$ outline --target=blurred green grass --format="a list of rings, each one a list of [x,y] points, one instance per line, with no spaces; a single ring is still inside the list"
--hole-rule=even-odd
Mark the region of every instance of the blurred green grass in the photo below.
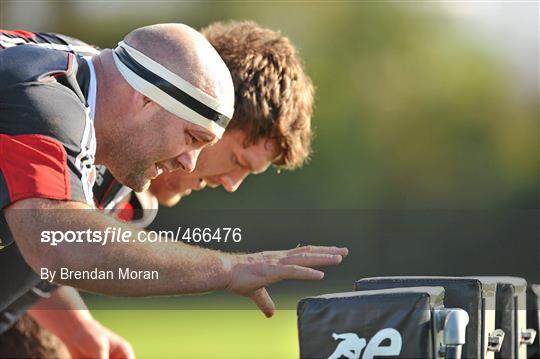
[[[122,336],[132,344],[138,358],[222,358],[279,359],[298,358],[298,348],[295,310],[278,310],[272,319],[267,319],[258,310],[92,310],[93,316],[103,324]]]

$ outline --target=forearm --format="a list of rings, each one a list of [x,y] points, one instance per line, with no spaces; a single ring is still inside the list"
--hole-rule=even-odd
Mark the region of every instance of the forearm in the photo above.
[[[87,309],[82,299],[76,290],[70,287],[62,286],[54,291],[49,298],[44,298],[34,304],[28,313],[37,323],[58,337],[66,346],[73,358],[119,358],[134,359],[135,355],[131,346],[127,341],[100,324],[97,320],[95,320]]]
[[[285,279],[308,280],[321,280],[325,273],[311,268],[339,264],[348,253],[347,248],[307,246],[283,251],[274,251],[237,255],[228,254],[181,244],[155,244],[144,242],[110,242],[106,245],[87,243],[62,243],[57,246],[40,243],[42,231],[99,231],[103,233],[110,227],[138,233],[139,230],[92,210],[82,210],[82,204],[34,199],[20,201],[3,211],[20,250],[26,261],[38,273],[43,266],[58,270],[64,267],[74,270],[90,271],[94,269],[113,272],[123,267],[139,271],[158,271],[159,280],[133,279],[125,280],[115,276],[97,280],[75,280],[56,277],[57,281],[90,291],[115,295],[138,296],[197,293],[222,289],[251,298],[268,317],[274,313],[274,304],[264,287]]]
[[[138,296],[161,295],[207,292],[225,288],[228,282],[228,267],[227,263],[230,259],[228,254],[179,243],[142,243],[137,241],[130,243],[109,243],[105,245],[96,245],[88,244],[63,246],[57,270],[63,267],[73,270],[88,271],[96,268],[101,271],[111,271],[114,275],[113,279],[101,280],[72,280],[59,278],[58,282],[80,288],[89,291],[113,295]],[[124,280],[119,278],[119,269],[127,269],[135,271],[155,271],[159,277],[155,280],[135,279]],[[112,220],[102,228],[97,222],[90,227],[101,230],[118,224]],[[137,233],[139,229],[131,228],[132,233]],[[73,224],[73,230],[77,230]]]
[[[33,203],[30,211],[21,205],[6,212],[6,217],[11,228],[15,239],[24,257],[34,270],[39,273],[42,267],[58,271],[65,267],[70,270],[89,271],[95,268],[105,271],[111,271],[116,274],[120,268],[129,268],[133,270],[158,271],[159,280],[132,279],[128,280],[121,279],[116,275],[112,279],[102,280],[79,280],[55,278],[56,282],[95,292],[114,295],[137,296],[195,293],[224,289],[228,285],[230,268],[234,259],[232,255],[178,243],[142,243],[137,241],[128,243],[110,242],[105,245],[90,243],[61,243],[56,246],[50,246],[39,242],[41,232],[45,230],[74,231],[104,231],[109,227],[115,228],[119,227],[136,235],[140,230],[93,210],[81,209],[81,204],[71,203],[61,203],[63,209],[53,210],[37,207]],[[48,205],[55,209],[58,204],[53,201],[49,201]],[[32,219],[32,226],[27,226],[29,214]],[[43,205],[44,199],[38,202]]]

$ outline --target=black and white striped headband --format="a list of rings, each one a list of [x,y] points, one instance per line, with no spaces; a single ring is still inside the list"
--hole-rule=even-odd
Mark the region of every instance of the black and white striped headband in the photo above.
[[[185,120],[205,128],[221,138],[233,114],[234,108],[221,104],[215,99],[139,51],[121,41],[113,52],[114,60],[117,68],[127,82],[136,90],[152,100],[169,112]]]

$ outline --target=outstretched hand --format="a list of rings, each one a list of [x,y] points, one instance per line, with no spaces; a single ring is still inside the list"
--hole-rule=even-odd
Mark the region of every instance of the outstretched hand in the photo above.
[[[235,256],[232,263],[230,280],[226,290],[252,299],[263,313],[269,318],[274,314],[275,306],[265,287],[270,284],[289,279],[304,280],[321,280],[324,276],[324,272],[312,268],[315,267],[335,265],[339,264],[348,253],[348,248],[313,246],[305,246],[289,250],[277,251],[269,251],[250,254],[243,254]]]

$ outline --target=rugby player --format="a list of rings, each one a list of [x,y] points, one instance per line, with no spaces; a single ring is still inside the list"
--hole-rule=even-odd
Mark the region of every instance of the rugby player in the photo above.
[[[264,154],[261,158],[264,158],[263,162],[278,161],[277,158],[280,157],[279,161],[283,161],[286,156],[287,152],[283,149],[283,145],[288,143],[283,142],[284,138],[273,138],[268,135],[272,133],[271,127],[267,122],[266,127],[271,129],[267,132],[262,134],[269,138],[266,138],[263,136],[249,138],[252,140],[255,139],[254,142],[259,144],[258,149],[262,149]],[[346,254],[346,251],[333,248],[329,249],[319,249],[315,248],[310,250],[306,249],[295,250],[289,252],[289,256],[287,253],[283,252],[279,254],[276,253],[277,257],[275,258],[280,258],[284,259],[297,257],[297,253],[298,254],[305,259],[305,253],[311,251],[318,252],[313,255],[313,263],[318,264],[332,264],[338,262],[342,256]],[[266,314],[271,314],[273,304],[272,304],[264,290],[265,289],[260,288],[255,291],[241,294],[247,294],[252,296],[252,297],[262,309],[264,309]],[[254,130],[256,126],[245,126],[245,122],[243,126],[237,126],[238,128],[242,128],[243,132],[241,131],[237,132],[236,136],[232,136],[233,132],[231,130],[231,139],[235,138],[237,146],[241,142],[246,143],[250,143],[252,146],[254,143],[248,141],[244,141],[250,136],[241,136],[245,132],[249,133],[249,131],[244,130],[249,129]],[[307,133],[305,128],[301,131],[297,133],[301,135],[309,134],[309,116],[307,116]],[[301,163],[307,156],[308,151],[304,151],[306,155],[302,159],[302,155],[298,156],[296,164]],[[249,168],[245,168],[249,166],[244,165],[244,169],[244,170],[253,171],[253,166]],[[277,108],[273,111],[270,111],[275,115],[276,113],[281,114]],[[231,191],[232,187],[228,187],[226,182],[222,183],[226,188]],[[308,94],[311,102],[311,89],[312,88],[308,88]],[[272,123],[275,127],[278,122],[277,118],[273,118],[275,122]],[[305,144],[306,142],[309,146],[309,139],[303,138]],[[294,161],[291,162],[289,157],[289,167],[293,167],[291,165]],[[261,170],[267,166],[257,166]],[[311,103],[310,102],[308,108],[309,112],[311,109]],[[306,125],[306,123],[300,123],[301,121],[296,124]],[[242,140],[238,140],[239,136],[244,138]],[[313,276],[310,278],[305,279],[317,279]],[[260,147],[261,139],[263,143],[265,143]],[[250,146],[244,147],[246,150],[250,148]],[[281,146],[282,151],[277,150]],[[235,164],[242,166],[239,162]],[[303,264],[308,264],[304,261],[302,261]],[[247,123],[251,119],[247,118]],[[285,155],[285,157],[282,157],[279,155]],[[234,139],[231,143],[235,143]],[[283,141],[280,144],[279,140]],[[255,132],[260,129],[259,127]],[[263,306],[268,305],[266,308]],[[305,78],[301,79],[305,81]],[[257,153],[258,156],[261,153]],[[257,156],[253,157],[257,159]],[[285,162],[281,162],[282,164]],[[245,177],[245,175],[241,178]]]
[[[287,38],[277,32],[260,27],[252,22],[233,22],[229,23],[214,23],[201,31],[219,53],[231,72],[235,88],[235,113],[221,141],[203,150],[194,171],[190,173],[165,173],[152,181],[150,191],[159,201],[160,205],[173,206],[184,196],[208,186],[215,187],[220,185],[229,192],[235,192],[248,175],[262,173],[272,164],[280,169],[292,170],[298,168],[307,160],[310,153],[311,133],[311,120],[313,101],[313,87],[309,78],[304,72],[294,47]]]

